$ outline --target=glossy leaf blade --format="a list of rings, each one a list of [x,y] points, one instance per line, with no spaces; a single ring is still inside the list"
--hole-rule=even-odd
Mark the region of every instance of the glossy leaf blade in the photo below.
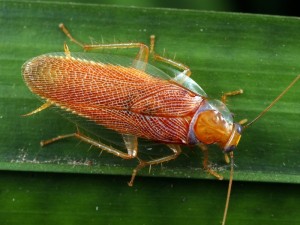
[[[71,51],[83,51],[77,46],[71,43],[57,27],[63,21],[77,38],[88,43],[101,43],[103,38],[105,43],[135,41],[148,43],[150,34],[157,35],[156,51],[162,54],[166,48],[166,56],[172,58],[176,53],[176,60],[188,65],[192,71],[192,77],[211,98],[219,98],[225,92],[243,88],[245,93],[229,99],[228,106],[235,115],[237,121],[246,118],[250,120],[260,113],[294,78],[299,72],[299,19],[293,18],[259,15],[207,12],[182,10],[112,7],[96,5],[16,2],[1,2],[1,36],[1,71],[1,116],[2,122],[1,131],[0,168],[4,170],[73,172],[80,173],[130,174],[135,165],[136,161],[128,162],[104,153],[99,158],[99,152],[96,148],[89,151],[89,146],[72,139],[44,148],[39,147],[40,140],[75,131],[76,127],[56,113],[50,110],[25,118],[21,116],[38,107],[41,103],[28,89],[21,78],[20,69],[25,61],[35,56],[51,52],[62,52],[64,40],[68,43]],[[245,132],[235,155],[236,171],[235,180],[267,181],[299,183],[299,117],[300,113],[299,94],[299,84],[296,84],[272,110]],[[185,148],[186,158],[184,154],[177,160],[164,165],[163,169],[156,167],[150,173],[155,176],[210,178],[201,168],[202,155],[198,149]],[[211,147],[211,160],[219,172],[227,176],[229,167],[224,163],[222,152],[216,147]],[[109,54],[125,54],[134,57],[135,51],[119,51]],[[153,155],[160,152],[155,149],[151,149]],[[148,175],[146,170],[140,174]]]

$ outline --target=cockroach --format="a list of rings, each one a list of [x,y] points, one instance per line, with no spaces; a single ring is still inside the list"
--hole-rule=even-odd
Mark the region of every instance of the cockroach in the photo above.
[[[191,72],[189,67],[179,62],[162,56],[154,52],[155,35],[150,36],[150,46],[140,43],[122,43],[87,45],[75,39],[63,24],[59,24],[60,28],[70,40],[80,46],[86,51],[101,49],[123,49],[136,48],[140,50],[135,58],[127,65],[89,58],[87,54],[71,54],[67,44],[64,44],[64,53],[52,53],[39,56],[29,60],[22,67],[23,78],[31,91],[45,100],[44,104],[37,109],[25,115],[31,115],[52,106],[57,106],[71,112],[97,124],[120,133],[127,149],[127,153],[88,137],[79,132],[58,136],[49,140],[40,142],[43,146],[65,138],[74,137],[124,159],[138,158],[139,163],[133,171],[131,179],[128,184],[132,186],[137,172],[144,167],[166,162],[177,158],[181,152],[181,145],[198,145],[204,152],[203,166],[206,171],[221,180],[221,175],[208,166],[208,155],[206,145],[218,144],[223,151],[227,162],[231,164],[229,183],[227,197],[223,219],[223,225],[225,223],[230,196],[233,177],[233,151],[237,146],[241,137],[242,130],[248,127],[262,116],[300,79],[299,74],[278,97],[252,121],[245,125],[245,120],[234,124],[232,116],[225,104],[227,97],[243,93],[243,89],[223,94],[221,101],[209,99],[203,90],[190,78]],[[172,151],[171,155],[146,161],[138,157],[138,138],[147,139],[165,144]],[[148,71],[150,57],[155,61],[167,64],[182,71],[173,78],[158,75]]]

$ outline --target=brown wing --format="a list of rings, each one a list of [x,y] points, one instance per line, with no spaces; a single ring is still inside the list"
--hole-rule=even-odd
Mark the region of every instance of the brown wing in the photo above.
[[[188,90],[172,82],[153,77],[139,70],[118,66],[93,63],[80,60],[57,57],[53,57],[45,55],[35,58],[23,66],[23,75],[26,82],[32,91],[40,96],[50,100],[71,109],[73,105],[79,105],[96,108],[107,108],[125,110],[130,110],[134,112],[148,115],[173,116],[182,116],[194,111],[199,104],[200,97]]]
[[[173,82],[151,76],[144,72],[137,69],[70,58],[59,56],[44,55],[33,59],[25,64],[22,69],[25,82],[34,93],[59,105],[97,122],[107,127],[123,133],[128,133],[152,139],[158,135],[150,135],[145,131],[146,127],[151,127],[151,119],[153,124],[154,117],[158,118],[155,126],[150,133],[155,133],[160,134],[163,126],[168,124],[166,118],[174,118],[174,127],[170,129],[175,129],[184,136],[187,132],[188,126],[187,118],[190,118],[202,102],[203,98]],[[168,130],[164,136],[168,137]],[[137,122],[142,126],[136,126]],[[182,132],[178,129],[185,129]],[[184,127],[179,128],[179,124]]]

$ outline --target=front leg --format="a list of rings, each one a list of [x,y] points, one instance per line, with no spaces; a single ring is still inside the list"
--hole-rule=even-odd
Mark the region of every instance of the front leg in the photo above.
[[[237,90],[225,93],[222,95],[221,100],[224,104],[226,104],[227,98],[228,96],[232,96],[236,95],[243,94],[243,90],[242,89],[238,89],[240,90]]]
[[[202,151],[204,155],[203,162],[203,166],[204,170],[210,174],[215,177],[219,180],[223,180],[223,176],[219,174],[214,170],[209,167],[208,162],[209,162],[208,159],[209,158],[208,154],[208,150],[207,146],[201,143],[199,144],[198,145]]]

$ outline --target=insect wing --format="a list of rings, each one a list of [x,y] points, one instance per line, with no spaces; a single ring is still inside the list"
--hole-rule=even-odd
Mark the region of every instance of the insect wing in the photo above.
[[[88,62],[96,63],[105,65],[113,65],[128,68],[134,68],[134,64],[143,64],[146,62],[139,62],[135,59],[130,58],[125,56],[107,54],[95,53],[79,53],[75,52],[77,53],[71,53],[71,56],[76,59]],[[144,71],[149,75],[158,78],[165,80],[171,80],[172,78],[166,73],[157,67],[154,66],[148,63],[147,64]],[[65,57],[65,53],[52,53],[48,55],[60,56]]]
[[[180,84],[190,90],[194,92],[195,93],[199,94],[201,96],[207,97],[207,95],[203,89],[193,80],[189,77],[187,76],[182,72],[178,74],[177,74],[175,78],[173,78],[174,81]]]
[[[183,72],[176,69],[170,66],[166,67],[166,64],[161,68],[167,68],[167,73],[155,65],[155,66],[149,63],[146,64],[145,71],[146,73],[151,76],[165,80],[173,81],[193,92],[203,96],[207,97],[207,95],[203,89],[192,79],[184,74]],[[108,64],[125,67],[133,67],[134,61],[136,60],[125,56],[111,55],[107,54],[91,53],[72,53],[72,57],[85,61],[89,62],[93,62],[101,64]],[[63,53],[52,53],[51,55],[64,57],[66,55]],[[140,64],[137,61],[136,64]],[[141,62],[141,64],[145,62]]]
[[[149,130],[138,122],[147,119],[147,126],[155,120],[160,120],[164,118],[173,117],[167,120],[169,120],[177,116],[181,117],[193,111],[197,108],[201,97],[194,92],[182,89],[182,84],[176,86],[174,80],[159,69],[147,63],[146,72],[138,70],[132,67],[134,59],[123,57],[100,54],[72,53],[70,57],[66,57],[64,53],[53,53],[37,57],[24,64],[23,69],[23,73],[25,81],[33,92],[37,94],[58,106],[77,115],[85,117],[90,123],[90,120],[114,130],[118,130],[122,134],[129,130],[136,130],[133,134],[139,134],[144,135],[154,127]],[[179,78],[185,80],[183,83],[188,84],[193,81],[184,75]],[[191,86],[197,87],[194,82]],[[173,82],[163,82],[163,80],[171,81]],[[184,135],[183,130],[179,135]],[[151,76],[160,79],[152,79]],[[178,124],[184,123],[184,119]],[[155,125],[160,125],[157,121]],[[185,123],[184,125],[179,127],[186,127]],[[176,103],[176,107],[172,106]]]

